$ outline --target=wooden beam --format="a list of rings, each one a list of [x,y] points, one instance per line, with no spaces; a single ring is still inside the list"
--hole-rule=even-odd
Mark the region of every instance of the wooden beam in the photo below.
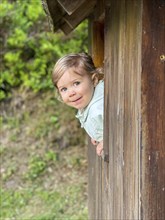
[[[58,2],[61,6],[67,13],[69,15],[73,14],[84,2],[88,2],[85,0],[73,0],[75,1],[71,0],[57,0]]]
[[[91,12],[92,12],[96,2],[94,1],[96,0],[92,0],[88,2],[88,5],[85,1],[81,6],[82,7],[80,7],[73,13],[69,16],[67,13],[66,15],[62,17],[62,19],[64,22],[61,26],[60,24],[60,29],[64,31],[64,33],[68,34],[71,30],[75,29],[76,26],[86,18],[88,17]]]

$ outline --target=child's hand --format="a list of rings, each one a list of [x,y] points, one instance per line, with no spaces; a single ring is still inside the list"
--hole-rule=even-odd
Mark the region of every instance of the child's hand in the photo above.
[[[96,144],[97,146],[99,142],[93,139],[91,139],[91,143],[96,146]]]
[[[101,156],[103,152],[103,141],[99,142],[93,139],[91,139],[91,143],[95,146],[96,146],[96,152],[98,156]]]
[[[103,152],[103,141],[102,141],[98,143],[96,148],[96,152],[98,156],[101,156]]]

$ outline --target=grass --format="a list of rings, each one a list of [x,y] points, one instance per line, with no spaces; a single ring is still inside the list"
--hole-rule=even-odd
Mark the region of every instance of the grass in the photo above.
[[[62,104],[58,103],[53,99],[51,94],[43,94],[35,96],[27,93],[25,97],[22,97],[24,105],[18,109],[13,105],[16,94],[9,102],[3,103],[3,112],[5,112],[1,119],[1,137],[0,142],[1,176],[0,185],[1,183],[0,220],[87,220],[87,170],[86,151],[84,133],[80,128],[74,116],[74,111],[66,108],[66,110]]]
[[[39,220],[49,220],[62,219],[71,220],[75,219],[78,220],[82,220],[87,219],[87,208],[84,202],[84,198],[82,197],[83,185],[74,185],[65,187],[65,189],[60,189],[57,191],[46,191],[42,188],[36,187],[21,190],[13,191],[14,190],[6,191],[2,191],[2,196],[1,219],[20,219],[32,220],[30,219]]]

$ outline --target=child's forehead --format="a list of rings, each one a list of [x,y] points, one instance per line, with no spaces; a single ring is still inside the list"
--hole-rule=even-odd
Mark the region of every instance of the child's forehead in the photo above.
[[[72,68],[67,69],[60,78],[57,83],[57,86],[60,87],[63,85],[64,85],[70,82],[74,82],[73,81],[82,79],[86,77],[89,77],[89,75],[86,71],[82,69],[82,70],[78,68],[70,67]]]

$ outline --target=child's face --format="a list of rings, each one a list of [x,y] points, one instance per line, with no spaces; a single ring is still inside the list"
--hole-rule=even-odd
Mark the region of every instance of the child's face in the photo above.
[[[62,76],[59,80],[57,84],[58,89],[62,99],[64,103],[68,105],[77,109],[82,109],[86,107],[89,103],[92,98],[94,90],[94,84],[91,77],[82,69],[81,68],[77,68],[71,67],[73,68],[69,68]],[[81,76],[80,74],[77,74],[81,72]]]

